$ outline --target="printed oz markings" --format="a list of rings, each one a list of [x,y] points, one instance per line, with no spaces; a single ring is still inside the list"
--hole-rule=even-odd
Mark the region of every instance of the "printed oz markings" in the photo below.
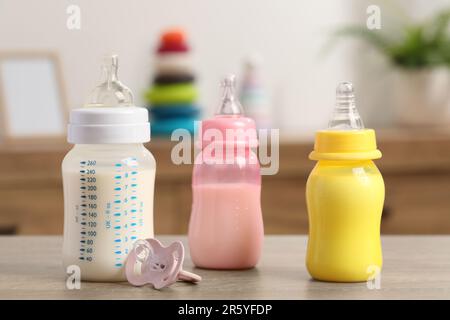
[[[113,224],[114,234],[114,243],[115,267],[123,267],[122,248],[123,241],[122,234],[119,230],[121,229],[121,224],[123,216],[123,212],[121,202],[121,197],[124,191],[125,187],[122,180],[123,176],[123,166],[120,162],[115,164],[114,189],[114,198],[113,202],[114,208],[114,220]]]

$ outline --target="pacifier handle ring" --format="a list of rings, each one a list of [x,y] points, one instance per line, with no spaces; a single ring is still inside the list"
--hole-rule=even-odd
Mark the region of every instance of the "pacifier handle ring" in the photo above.
[[[180,271],[178,274],[178,279],[184,281],[193,282],[191,283],[196,283],[202,280],[201,276],[198,275],[184,270],[180,270]]]

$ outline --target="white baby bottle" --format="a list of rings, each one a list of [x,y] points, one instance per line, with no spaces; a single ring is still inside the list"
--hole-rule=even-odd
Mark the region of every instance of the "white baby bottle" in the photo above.
[[[80,267],[82,281],[125,281],[124,262],[136,239],[153,238],[153,205],[155,170],[156,164],[153,156],[142,144],[150,140],[150,128],[147,109],[134,106],[131,91],[118,80],[117,75],[118,62],[116,54],[105,58],[102,83],[94,89],[86,107],[72,110],[68,127],[68,142],[76,145],[65,157],[62,164],[64,195],[64,224],[63,263],[66,268],[71,265]]]

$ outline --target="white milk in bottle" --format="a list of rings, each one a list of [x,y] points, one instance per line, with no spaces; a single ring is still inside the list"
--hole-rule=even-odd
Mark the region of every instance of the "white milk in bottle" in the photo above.
[[[131,91],[117,80],[117,56],[106,56],[103,68],[103,82],[95,88],[86,107],[72,110],[68,130],[68,141],[76,145],[64,158],[62,166],[64,193],[64,227],[63,262],[65,267],[73,265],[80,267],[82,281],[125,281],[124,266],[125,260],[135,240],[153,237],[153,205],[155,170],[156,164],[152,155],[142,144],[150,140],[150,128],[147,109],[134,106]]]

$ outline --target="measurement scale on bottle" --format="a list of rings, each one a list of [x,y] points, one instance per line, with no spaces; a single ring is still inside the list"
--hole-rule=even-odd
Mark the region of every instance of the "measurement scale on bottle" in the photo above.
[[[80,226],[81,224],[80,233],[80,255],[79,259],[89,262],[93,260],[94,246],[95,242],[97,223],[97,216],[98,216],[96,199],[97,201],[96,169],[95,171],[96,161],[94,160],[87,160],[85,161],[80,161],[80,188],[81,192],[80,199],[80,213],[81,217]]]
[[[86,160],[80,161],[80,217],[79,221],[80,225],[80,253],[79,260],[90,262],[94,260],[95,256],[95,245],[100,231],[106,233],[113,232],[113,242],[114,266],[119,268],[123,267],[123,263],[128,254],[132,243],[137,239],[143,225],[143,203],[139,201],[139,196],[137,191],[138,185],[138,163],[136,158],[127,158],[122,161],[114,164],[113,180],[113,184],[103,184],[103,186],[109,185],[110,191],[110,197],[101,200],[106,202],[104,207],[99,203],[97,194],[99,187],[101,177],[98,176],[96,168],[97,164],[97,160]],[[102,221],[98,220],[100,215],[104,218]]]

